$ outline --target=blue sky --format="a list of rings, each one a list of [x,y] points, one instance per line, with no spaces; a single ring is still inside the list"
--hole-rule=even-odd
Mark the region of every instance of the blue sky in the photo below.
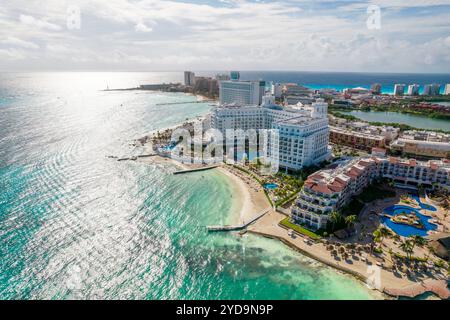
[[[375,0],[371,1],[297,0],[274,1],[220,0],[179,1],[157,0],[48,0],[44,1],[26,0],[3,0],[0,9],[0,71],[55,70],[134,70],[138,71],[191,69],[196,70],[287,70],[393,72],[435,72],[450,73],[450,0]],[[368,28],[367,23],[369,16],[366,9],[375,4],[380,10],[380,28]],[[67,24],[73,6],[80,11],[80,28]]]

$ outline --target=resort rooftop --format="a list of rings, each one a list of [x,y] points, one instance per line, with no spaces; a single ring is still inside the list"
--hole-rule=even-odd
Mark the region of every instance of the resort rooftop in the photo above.
[[[424,167],[428,167],[433,170],[443,169],[445,171],[450,175],[450,160],[431,160],[426,162],[418,161],[414,159],[404,159],[393,157],[385,158],[377,157],[373,157],[363,158],[359,158],[343,163],[335,169],[328,169],[319,171],[309,176],[305,182],[305,187],[306,187],[314,191],[326,194],[334,194],[342,191],[351,180],[363,175],[366,171],[366,168],[372,164],[379,164],[383,162],[387,162],[391,164],[397,164],[412,167],[420,166]]]

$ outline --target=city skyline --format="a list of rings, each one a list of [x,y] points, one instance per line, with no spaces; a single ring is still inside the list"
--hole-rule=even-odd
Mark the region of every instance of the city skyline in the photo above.
[[[284,71],[293,70],[312,71],[404,73],[449,73],[450,27],[447,22],[450,15],[450,2],[441,0],[425,1],[324,1],[206,1],[162,1],[158,0],[134,2],[124,0],[98,1],[48,1],[44,4],[36,1],[18,1],[3,4],[0,10],[0,71],[135,71],[220,70],[227,69]]]

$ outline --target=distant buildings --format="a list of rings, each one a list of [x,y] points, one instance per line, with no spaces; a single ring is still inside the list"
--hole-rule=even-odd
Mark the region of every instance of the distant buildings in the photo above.
[[[279,141],[271,140],[269,150],[278,150],[279,165],[282,169],[295,171],[300,169],[305,166],[309,166],[320,162],[327,159],[329,156],[328,144],[329,134],[327,114],[328,105],[323,100],[319,100],[311,105],[303,108],[283,107],[273,104],[273,100],[269,99],[265,99],[267,102],[260,106],[232,105],[222,105],[214,109],[211,116],[211,127],[220,131],[225,135],[227,129],[240,129],[244,130],[253,129],[257,130],[262,129],[279,129]]]
[[[304,104],[310,104],[315,100],[312,96],[314,92],[310,89],[301,85],[290,83],[285,85],[285,87],[283,91],[284,103],[287,105],[295,105],[299,103]]]
[[[407,155],[416,156],[438,158],[443,158],[450,157],[450,143],[446,142],[437,142],[429,141],[413,140],[400,138],[394,141],[390,146],[391,150],[395,150]]]
[[[215,79],[218,81],[227,81],[231,79],[230,76],[231,75],[225,74],[216,74]]]
[[[424,86],[424,88],[423,95],[430,96],[436,96],[440,94],[440,84],[428,84]]]
[[[407,160],[391,157],[372,157],[356,159],[343,163],[336,168],[318,171],[308,177],[291,211],[291,217],[294,222],[308,226],[313,229],[325,228],[332,212],[339,210],[349,203],[352,197],[360,193],[375,180],[381,178],[391,179],[398,186],[414,189],[420,186],[431,188],[436,184],[450,190],[450,160],[421,162],[414,159]]]
[[[411,96],[415,96],[419,95],[419,90],[420,86],[417,84],[412,84],[408,86],[407,95]]]
[[[450,95],[450,84],[446,84],[445,87],[444,94],[446,95]]]
[[[195,73],[190,71],[185,71],[184,74],[184,82],[185,86],[194,86],[195,84]]]
[[[283,85],[279,83],[274,83],[272,87],[272,92],[274,96],[276,99],[280,99],[282,97],[283,91]]]
[[[450,158],[450,134],[440,133],[435,132],[411,130],[412,131],[405,131],[398,139],[391,143],[390,147],[392,151],[397,151],[410,156],[416,156],[438,158]]]
[[[285,95],[288,96],[309,96],[311,95],[313,91],[310,89],[301,85],[295,84],[286,84]]]
[[[364,122],[347,122],[339,123],[339,119],[334,117],[330,116],[330,120],[333,125],[330,125],[330,141],[338,145],[344,145],[363,150],[370,151],[373,147],[380,148],[384,148],[387,144],[398,136],[400,129],[389,126],[374,126]]]
[[[215,79],[208,77],[195,77],[193,93],[200,93],[205,95],[209,97],[216,97],[219,93],[219,88],[218,81]]]
[[[381,94],[381,84],[377,83],[375,83],[371,85],[371,93],[374,94]]]
[[[355,131],[349,130],[343,128],[330,126],[330,141],[338,145],[346,145],[355,148],[366,150],[370,150],[374,147],[383,148],[385,147],[386,139],[381,135]]]
[[[343,93],[345,94],[354,95],[364,95],[369,93],[371,91],[367,89],[362,87],[357,87],[355,88],[350,88],[344,89]]]
[[[405,84],[395,84],[394,89],[394,95],[396,96],[400,96],[404,95],[405,88]]]
[[[247,81],[231,80],[229,81],[220,81],[219,86],[219,90],[220,104],[233,104],[233,103],[241,105],[260,105],[262,101],[262,96],[264,95],[265,87],[265,81]],[[233,79],[233,75],[231,78]]]
[[[333,104],[331,105],[341,108],[350,108],[354,105],[353,104],[352,100],[348,99],[333,99],[331,103]]]
[[[230,75],[231,80],[235,81],[239,81],[240,79],[240,72],[238,71],[232,71],[231,70]]]

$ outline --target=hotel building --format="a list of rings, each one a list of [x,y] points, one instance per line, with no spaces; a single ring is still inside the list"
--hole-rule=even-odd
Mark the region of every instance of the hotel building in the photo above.
[[[374,147],[383,148],[385,147],[386,141],[385,137],[381,135],[370,133],[360,132],[337,127],[330,126],[330,141],[336,144],[341,145],[346,145],[355,148],[365,150],[370,150]]]
[[[450,84],[446,84],[445,87],[444,94],[446,95],[450,95]]]
[[[390,145],[391,150],[395,150],[407,155],[412,155],[424,157],[435,158],[446,158],[450,156],[450,143],[448,142],[431,141],[421,140],[416,140],[402,137],[394,141]]]
[[[424,88],[423,95],[430,96],[435,96],[440,94],[440,85],[438,84],[428,84],[424,86]]]
[[[405,88],[405,84],[395,84],[394,89],[394,95],[397,96],[402,96],[404,93]]]
[[[327,113],[328,105],[321,98],[310,106],[302,107],[293,106],[283,107],[273,104],[273,97],[265,96],[264,103],[260,106],[221,105],[213,110],[211,116],[211,127],[220,131],[225,135],[227,129],[240,129],[244,130],[253,129],[279,129],[279,141],[269,141],[269,150],[277,149],[279,158],[279,167],[282,169],[295,171],[300,169],[305,166],[309,166],[326,160],[329,156],[328,142],[329,136]]]
[[[377,83],[375,83],[371,85],[371,90],[370,90],[372,94],[381,94],[381,90],[382,90],[381,84]]]
[[[195,84],[195,73],[194,73],[190,71],[185,71],[184,74],[184,80],[185,86],[194,86]]]
[[[309,176],[305,182],[304,186],[291,210],[291,218],[294,222],[306,225],[313,229],[325,228],[332,211],[337,211],[348,203],[353,196],[360,193],[376,179],[383,178],[392,179],[397,186],[416,189],[419,185],[432,188],[435,183],[450,190],[450,161],[446,160],[422,162],[413,159],[407,160],[391,157],[377,157],[373,156],[366,158],[358,158],[342,164],[338,168],[319,171]]]
[[[250,105],[260,105],[265,91],[265,81],[238,81],[233,80],[229,81],[219,81],[219,88],[220,104],[227,104]]]
[[[419,90],[420,86],[417,84],[413,84],[408,86],[407,95],[414,96],[420,95],[419,94]]]

